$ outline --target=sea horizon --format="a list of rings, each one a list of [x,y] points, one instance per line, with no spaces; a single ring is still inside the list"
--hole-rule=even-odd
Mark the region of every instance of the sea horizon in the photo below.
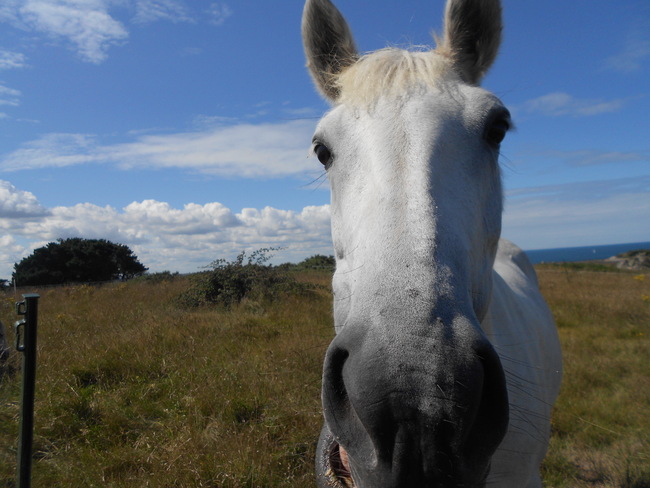
[[[602,260],[626,252],[641,249],[650,249],[650,241],[639,242],[603,245],[570,247],[543,249],[524,250],[532,263],[537,264],[547,262],[571,262],[595,260]]]

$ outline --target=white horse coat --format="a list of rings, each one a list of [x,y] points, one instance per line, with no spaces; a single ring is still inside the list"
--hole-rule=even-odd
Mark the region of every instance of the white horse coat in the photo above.
[[[536,274],[524,252],[508,241],[501,238],[494,266],[494,289],[487,315],[481,325],[500,358],[505,371],[510,410],[510,420],[508,432],[493,457],[491,471],[487,486],[512,487],[541,487],[539,467],[546,453],[550,432],[551,409],[559,391],[562,372],[562,360],[558,337],[552,315],[539,291]]]
[[[316,466],[319,486],[368,488],[481,487],[525,488],[542,486],[538,470],[547,448],[550,431],[550,412],[558,392],[561,375],[561,352],[553,319],[539,291],[534,270],[521,250],[500,238],[502,197],[498,160],[500,145],[510,126],[510,114],[497,97],[477,86],[496,56],[500,40],[501,15],[499,0],[448,0],[443,41],[435,51],[413,52],[390,49],[359,57],[346,22],[329,0],[307,0],[303,17],[303,37],[309,68],[318,88],[335,106],[317,125],[312,149],[327,171],[332,191],[332,232],[337,264],[333,281],[336,336],[328,350],[323,370],[323,406],[325,422],[319,443]]]

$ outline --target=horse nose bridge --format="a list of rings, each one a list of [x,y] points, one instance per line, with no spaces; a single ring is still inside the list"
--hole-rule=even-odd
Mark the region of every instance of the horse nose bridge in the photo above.
[[[450,324],[439,324],[407,328],[374,323],[374,327],[348,323],[333,340],[326,355],[323,377],[323,403],[325,419],[336,440],[345,448],[355,469],[374,473],[378,476],[395,476],[390,467],[399,458],[424,476],[447,476],[465,463],[489,458],[501,441],[507,425],[507,398],[501,365],[491,345],[467,320],[457,320]],[[472,443],[483,446],[478,453]]]

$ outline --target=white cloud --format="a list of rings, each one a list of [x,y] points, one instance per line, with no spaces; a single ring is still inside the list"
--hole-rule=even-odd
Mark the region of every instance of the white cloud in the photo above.
[[[225,206],[217,202],[200,205],[192,203],[185,205],[183,209],[174,209],[168,203],[151,200],[146,200],[142,202],[133,202],[124,209],[126,220],[132,224],[137,225],[142,222],[146,221],[148,225],[156,226],[158,234],[172,235],[185,234],[197,235],[211,233],[217,228],[228,228],[242,225],[241,221]]]
[[[10,219],[34,217],[40,217],[48,214],[47,210],[39,203],[37,199],[32,193],[20,190],[7,181],[0,180],[0,219]]]
[[[201,13],[196,7],[192,9],[186,0],[0,0],[0,22],[5,22],[37,38],[43,36],[61,43],[76,52],[81,59],[87,62],[98,64],[105,60],[111,47],[124,44],[129,36],[128,27],[110,11],[117,9],[133,12],[132,23],[136,25],[162,21],[193,23],[199,21],[207,22],[216,25],[222,25],[234,12],[225,2],[212,2]],[[24,55],[0,49],[0,69],[19,68],[26,66]]]
[[[184,168],[204,173],[220,175],[247,177],[282,176],[303,173],[306,166],[307,147],[313,130],[314,122],[290,121],[277,124],[242,124],[224,127],[217,127],[206,131],[154,136],[143,136],[136,142],[103,148],[107,159],[117,162],[123,167],[136,167],[140,166]]]
[[[26,0],[21,6],[15,5],[14,17],[18,19],[31,30],[45,34],[55,39],[62,39],[73,45],[78,54],[83,60],[94,63],[101,63],[107,56],[108,49],[112,46],[124,42],[128,36],[126,28],[109,14],[107,2],[100,0]]]
[[[578,117],[591,116],[606,113],[616,112],[622,109],[627,100],[625,99],[616,99],[608,101],[596,99],[578,99],[566,93],[560,92],[554,92],[525,102],[521,107],[516,108],[529,113],[538,113],[547,116],[569,116]]]
[[[20,91],[7,87],[0,83],[0,106],[3,105],[17,106],[20,102],[19,99],[21,95]]]
[[[0,70],[15,69],[19,69],[27,67],[26,58],[24,54],[11,51],[3,49],[0,49]]]
[[[635,33],[628,38],[625,45],[621,51],[615,55],[608,57],[605,61],[604,65],[605,69],[627,74],[637,72],[641,70],[646,59],[650,57],[650,39],[647,38],[647,32],[643,34]]]
[[[18,241],[30,243],[12,251],[13,255],[21,257],[47,242],[69,237],[102,238],[125,244],[132,248],[141,261],[153,271],[168,270],[187,272],[196,271],[219,257],[233,258],[242,250],[252,250],[267,247],[286,247],[278,256],[279,261],[299,260],[316,253],[331,254],[331,243],[329,219],[329,206],[306,207],[300,211],[281,210],[268,207],[261,209],[244,209],[238,214],[217,202],[202,205],[191,203],[181,208],[174,208],[165,202],[146,200],[141,202],[134,202],[120,210],[108,206],[102,207],[87,203],[66,207],[55,207],[46,212],[27,214],[20,221],[0,213],[0,230],[3,235],[11,237],[13,244]],[[0,262],[0,277],[10,276],[14,259]],[[14,193],[21,193],[12,187]]]
[[[224,24],[227,18],[229,18],[233,13],[230,7],[226,4],[222,2],[213,2],[209,7],[206,12],[208,16],[210,22],[215,25],[219,26]]]
[[[163,20],[174,22],[193,22],[192,16],[184,3],[177,0],[136,0],[135,3],[136,14],[133,20],[137,23],[148,23]]]
[[[93,137],[85,134],[64,134],[52,133],[44,136],[37,140],[26,143],[19,149],[0,160],[0,169],[10,171],[51,167],[61,167],[98,161],[102,159],[95,153],[97,146]]]
[[[650,221],[650,177],[640,177],[547,186],[514,190],[507,193],[504,217],[503,236],[512,240],[525,249],[536,249],[646,241],[648,237],[648,227],[646,223]]]
[[[3,0],[0,4],[0,21],[9,22],[15,24],[19,23],[17,15],[18,10],[20,5],[20,0]]]
[[[283,111],[288,115],[292,117],[299,118],[313,118],[318,117],[319,119],[322,114],[319,109],[312,107],[304,107],[300,108],[287,108]]]
[[[0,235],[0,278],[3,279],[10,280],[13,269],[13,264],[19,261],[28,254],[23,246],[17,243],[13,236],[9,235]]]
[[[37,140],[29,142],[0,160],[0,169],[7,171],[66,166],[91,163],[114,163],[123,168],[145,167],[154,168],[179,168],[206,174],[245,177],[273,177],[303,174],[313,168],[307,160],[307,151],[316,121],[297,120],[273,124],[240,124],[228,126],[219,126],[192,132],[162,135],[141,135],[133,142],[111,145],[102,145],[92,136],[81,134],[48,134]]]
[[[585,150],[563,151],[548,150],[537,153],[536,156],[563,161],[570,166],[580,167],[597,165],[629,163],[634,162],[650,162],[650,152],[620,151]]]

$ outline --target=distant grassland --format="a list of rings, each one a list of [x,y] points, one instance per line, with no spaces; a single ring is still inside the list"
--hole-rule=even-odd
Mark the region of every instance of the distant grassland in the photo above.
[[[324,285],[314,293],[273,302],[246,301],[230,310],[201,308],[188,311],[176,306],[175,298],[189,285],[184,277],[158,283],[132,282],[95,288],[84,286],[30,290],[41,293],[33,487],[217,487],[221,488],[314,487],[313,454],[321,425],[320,384],[322,357],[333,334],[328,272],[301,273],[298,279]],[[606,272],[547,265],[538,267],[542,289],[558,322],[565,359],[565,374],[561,397],[554,411],[552,445],[542,473],[547,487],[650,487],[650,276],[626,272]],[[20,374],[6,370],[18,369],[20,358],[14,353],[0,381],[0,487],[14,486],[20,387]],[[0,318],[7,326],[16,320],[13,295],[0,295]]]

